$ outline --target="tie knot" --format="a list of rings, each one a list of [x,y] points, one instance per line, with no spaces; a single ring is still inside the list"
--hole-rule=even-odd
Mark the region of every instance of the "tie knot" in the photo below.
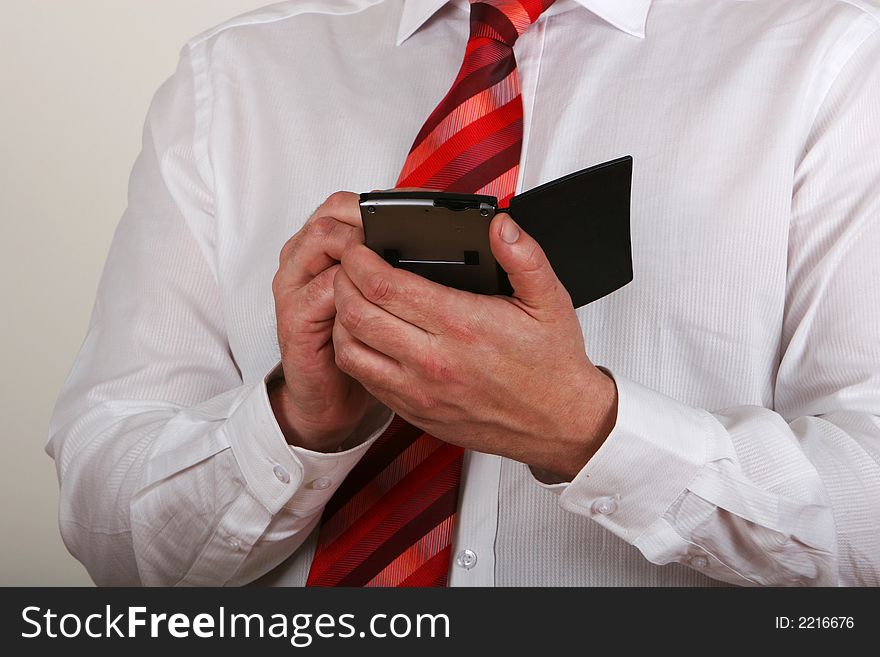
[[[490,38],[512,47],[518,38],[526,31],[555,0],[470,0],[471,6],[471,38],[480,37]]]

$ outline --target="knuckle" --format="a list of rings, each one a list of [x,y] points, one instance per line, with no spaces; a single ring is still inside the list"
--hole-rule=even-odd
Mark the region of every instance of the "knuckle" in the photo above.
[[[453,379],[453,369],[448,361],[434,352],[428,351],[423,354],[421,362],[421,366],[427,378],[438,383],[450,383]]]
[[[365,297],[373,303],[382,304],[392,301],[395,295],[394,287],[388,276],[383,273],[379,272],[370,275],[364,286],[363,293]]]
[[[332,216],[323,215],[318,217],[312,222],[311,231],[317,238],[326,238],[334,232],[338,223]]]
[[[366,321],[365,316],[361,309],[357,308],[352,304],[348,303],[338,309],[338,317],[343,326],[350,331],[355,332],[364,327]]]
[[[283,288],[283,284],[284,280],[282,273],[282,269],[279,268],[276,272],[272,279],[271,288],[273,293],[273,297],[277,299],[280,295]]]
[[[352,203],[352,198],[356,196],[352,192],[342,191],[336,191],[328,196],[319,208],[316,213],[321,214],[326,213],[333,215],[340,212],[345,208]]]
[[[343,205],[349,200],[350,192],[340,191],[335,191],[327,197],[323,205],[334,208]]]
[[[321,304],[325,297],[326,293],[325,287],[313,281],[310,284],[305,286],[302,290],[302,294],[300,303],[304,308],[309,309],[313,308]]]
[[[478,322],[475,317],[466,315],[462,315],[452,317],[447,320],[446,331],[456,340],[468,345],[474,345],[478,340]]]

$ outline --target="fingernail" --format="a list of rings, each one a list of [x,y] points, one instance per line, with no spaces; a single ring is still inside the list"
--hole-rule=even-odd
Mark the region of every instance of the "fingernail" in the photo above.
[[[502,227],[501,236],[504,241],[509,244],[514,244],[519,238],[520,234],[520,230],[516,223],[512,219],[508,218],[505,221]]]

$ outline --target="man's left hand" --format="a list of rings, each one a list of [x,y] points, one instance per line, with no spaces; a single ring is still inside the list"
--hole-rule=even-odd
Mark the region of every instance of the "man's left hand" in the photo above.
[[[564,481],[574,477],[602,444],[616,422],[617,392],[613,380],[592,364],[586,353],[582,332],[568,293],[555,275],[541,247],[505,214],[497,215],[490,226],[490,244],[497,261],[507,273],[514,291],[512,297],[478,295],[442,286],[408,271],[394,268],[363,244],[350,247],[344,254],[335,279],[336,321],[332,335],[338,367],[359,381],[375,397],[412,424],[442,440],[470,449],[515,459]]]

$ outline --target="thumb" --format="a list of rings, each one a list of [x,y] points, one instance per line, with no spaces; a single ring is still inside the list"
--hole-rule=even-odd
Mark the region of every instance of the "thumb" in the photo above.
[[[569,295],[555,274],[543,250],[537,241],[520,228],[507,213],[498,213],[490,225],[490,247],[498,263],[507,274],[513,289],[513,297],[518,299],[527,306],[534,309],[556,310],[561,308],[572,309],[572,303]]]

